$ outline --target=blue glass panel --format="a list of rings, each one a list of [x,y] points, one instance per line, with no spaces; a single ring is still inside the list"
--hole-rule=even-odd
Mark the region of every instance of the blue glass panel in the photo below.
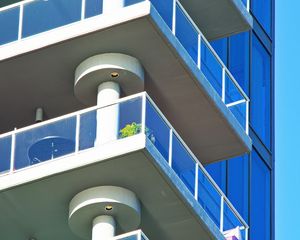
[[[155,8],[164,20],[171,30],[172,28],[172,24],[173,0],[151,0],[151,2],[154,6]]]
[[[223,192],[226,192],[226,163],[225,161],[221,161],[221,162],[214,163],[206,165],[205,167],[209,174],[211,175],[214,180],[218,185]]]
[[[221,198],[219,194],[205,175],[199,167],[198,176],[198,201],[210,217],[219,228],[220,226],[220,206]]]
[[[132,236],[129,236],[121,238],[117,238],[120,240],[138,240],[138,236],[136,235]]]
[[[197,65],[198,53],[198,33],[196,30],[187,18],[181,9],[177,4],[176,7],[176,36],[180,42],[181,43],[192,58]]]
[[[230,50],[229,59],[229,69],[231,73],[237,81],[242,88],[246,94],[249,94],[249,65],[250,67],[249,60],[249,32],[245,32],[245,33],[238,34],[231,37],[230,38],[230,45],[229,52]]]
[[[121,135],[121,130],[127,127],[128,128],[133,129],[135,124],[137,126],[136,130],[133,131],[133,135],[136,134],[140,133],[141,128],[142,108],[142,97],[138,97],[124,102],[119,103],[119,137],[121,138],[125,137]]]
[[[49,30],[72,23],[81,19],[81,0],[67,0],[69,1],[61,0],[49,0],[47,1],[35,1],[31,3],[26,4],[24,7],[23,28],[22,37],[26,37]]]
[[[222,95],[222,68],[221,66],[207,45],[202,41],[201,48],[201,69],[205,76],[220,96]]]
[[[11,136],[6,137],[0,138],[0,173],[2,173],[8,171],[10,168],[11,149]]]
[[[271,63],[270,56],[254,34],[253,36],[252,57],[252,71],[251,90],[250,103],[250,119],[251,125],[257,134],[267,147],[270,148],[270,142],[271,122],[270,118],[271,104],[271,95],[270,97],[271,88],[270,84],[271,80]]]
[[[241,222],[239,221],[237,217],[234,213],[233,211],[229,206],[225,200],[224,202],[224,231],[228,231],[229,230],[234,229],[239,226],[242,226]],[[236,237],[238,237],[237,235]]]
[[[235,105],[227,107],[229,108],[229,109],[233,114],[240,124],[245,131],[246,129],[246,104],[245,102]]]
[[[250,225],[250,229],[251,239],[260,240],[270,240],[270,227],[271,213],[270,202],[271,204],[270,197],[270,182],[271,180],[270,175],[270,171],[259,156],[255,150],[252,152],[252,156],[251,187],[251,202]]]
[[[259,22],[263,27],[268,34],[271,35],[271,17],[272,19],[271,10],[271,0],[251,0],[251,9],[254,14],[254,15]]]
[[[128,6],[141,2],[146,1],[144,0],[125,0],[124,5],[124,6]]]
[[[16,134],[15,161],[15,169],[19,169],[45,161],[57,158],[71,153],[75,151],[75,140],[76,118],[72,117],[67,119],[61,120],[56,122],[32,129]]]
[[[185,184],[188,188],[192,194],[194,194],[195,188],[195,162],[185,148],[181,143],[177,137],[173,134],[172,153],[172,167],[177,174],[180,178]]]
[[[4,24],[0,24],[0,44],[3,44],[8,43],[14,41],[18,39],[19,17],[19,7],[14,8],[10,9],[0,12],[0,23],[6,23]]]
[[[85,18],[87,18],[101,14],[102,14],[103,8],[103,0],[86,0],[85,7]]]
[[[244,219],[244,220],[248,221],[248,207],[249,185],[249,172],[248,155],[243,155],[245,156],[235,158],[228,160],[228,193],[227,195],[229,199],[234,206]]]
[[[146,108],[146,133],[151,142],[152,142],[165,159],[167,161],[168,161],[169,153],[168,155],[169,149],[169,143],[170,129],[167,125],[159,115],[150,102],[147,99]]]
[[[211,45],[221,59],[226,66],[227,64],[227,42],[228,42],[227,38],[224,38],[210,42]]]
[[[80,127],[79,146],[79,150],[82,150],[94,147],[94,145],[96,137],[96,111],[92,111],[80,115]]]
[[[245,99],[241,93],[238,88],[233,82],[232,80],[226,72],[225,77],[225,103],[228,104],[243,100],[245,100]]]

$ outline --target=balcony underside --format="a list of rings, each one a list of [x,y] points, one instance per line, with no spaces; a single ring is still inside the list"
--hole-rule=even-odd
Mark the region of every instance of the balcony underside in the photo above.
[[[213,40],[225,37],[242,32],[249,30],[253,25],[253,20],[250,14],[246,9],[241,0],[183,0],[180,1],[194,21],[199,27],[208,40]]]
[[[103,147],[91,149],[77,155],[55,160],[31,167],[13,174],[1,177],[0,194],[0,223],[1,227],[0,239],[18,240],[33,237],[44,240],[80,240],[71,231],[68,225],[68,206],[71,199],[79,192],[91,187],[106,185],[113,185],[127,188],[135,192],[142,204],[142,220],[141,227],[149,239],[179,240],[186,239],[194,240],[199,239],[225,239],[204,211],[188,191],[183,184],[179,182],[175,185],[171,182],[178,178],[164,160],[162,161],[155,157],[160,155],[152,147],[145,147],[145,135],[138,135],[133,137],[117,141]],[[165,168],[160,167],[165,164]]]
[[[123,9],[107,16],[103,15],[25,39],[18,42],[9,44],[0,48],[0,71],[1,75],[0,102],[0,109],[6,109],[0,120],[0,132],[9,131],[13,128],[32,124],[34,120],[34,111],[36,107],[42,106],[49,118],[59,116],[85,107],[74,96],[73,85],[75,68],[85,59],[98,53],[117,52],[127,54],[138,58],[144,66],[146,73],[146,90],[191,149],[204,164],[242,154],[250,150],[251,144],[250,140],[235,118],[223,103],[204,76],[194,63],[181,45],[171,33],[155,10],[151,6],[148,1]],[[96,103],[96,88],[95,90],[95,105]]]

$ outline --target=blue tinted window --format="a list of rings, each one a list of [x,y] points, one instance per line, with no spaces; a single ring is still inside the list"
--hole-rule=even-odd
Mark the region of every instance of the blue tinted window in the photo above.
[[[247,155],[235,158],[228,160],[228,197],[231,202],[244,219],[244,220],[248,221],[248,200],[249,190],[249,168],[248,159],[249,159]]]
[[[227,64],[227,38],[222,38],[224,39],[221,39],[210,42],[212,47],[213,47],[216,52],[226,66]]]
[[[10,168],[11,150],[11,136],[6,137],[0,138],[0,173],[8,171]]]
[[[18,39],[19,16],[19,7],[15,8],[14,8],[1,12],[0,13],[0,23],[6,23],[4,24],[0,24],[0,44],[4,44],[9,42],[14,41]]]
[[[249,91],[248,87],[249,83],[249,33],[248,32],[235,35],[231,37],[230,36],[229,61],[229,69],[232,74],[242,88],[248,95]]]
[[[254,14],[256,18],[270,36],[271,32],[271,0],[251,0],[251,9]]]
[[[270,107],[271,103],[270,92],[270,84],[271,80],[270,69],[271,68],[270,61],[270,56],[254,34],[253,36],[252,55],[252,72],[250,104],[251,104],[250,120],[251,124],[255,131],[261,139],[265,144],[266,146],[270,148]]]
[[[220,162],[218,162],[216,163],[210,164],[205,167],[206,169],[224,193],[226,192],[226,162],[224,161]]]
[[[69,1],[61,0],[49,0],[47,1],[36,1],[29,3],[24,6],[23,29],[22,37],[26,37],[49,30],[71,23],[80,20],[81,16],[81,0],[67,0]]]
[[[255,150],[252,153],[252,161],[251,184],[251,202],[250,229],[251,239],[260,240],[270,240],[270,218],[271,214],[270,209],[270,172],[268,168],[264,163]]]

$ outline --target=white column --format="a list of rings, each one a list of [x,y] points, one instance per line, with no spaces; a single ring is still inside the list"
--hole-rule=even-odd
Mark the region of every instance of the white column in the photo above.
[[[114,237],[115,235],[115,228],[116,226],[114,218],[112,216],[104,215],[102,216],[96,217],[93,221],[92,236],[92,240],[108,240]]]
[[[122,8],[123,8],[125,4],[125,0],[103,0],[103,13],[110,12],[111,12],[117,9]]]
[[[118,104],[117,104],[102,108],[97,111],[97,126],[96,135],[95,146],[103,144],[117,139],[118,135],[119,117],[119,108]],[[119,99],[120,95],[120,89],[119,84],[115,82],[109,81],[110,82],[105,82],[99,85],[98,90],[97,100],[97,104],[99,107],[104,106],[110,104]]]

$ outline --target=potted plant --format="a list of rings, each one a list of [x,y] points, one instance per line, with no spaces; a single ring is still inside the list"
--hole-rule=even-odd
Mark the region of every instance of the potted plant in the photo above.
[[[127,124],[125,127],[120,130],[120,138],[124,138],[128,137],[133,136],[141,132],[142,125],[140,124],[135,123],[137,122],[132,122],[131,124]],[[145,129],[145,133],[146,135],[154,145],[155,142],[155,138],[153,132],[153,131],[146,127]]]

